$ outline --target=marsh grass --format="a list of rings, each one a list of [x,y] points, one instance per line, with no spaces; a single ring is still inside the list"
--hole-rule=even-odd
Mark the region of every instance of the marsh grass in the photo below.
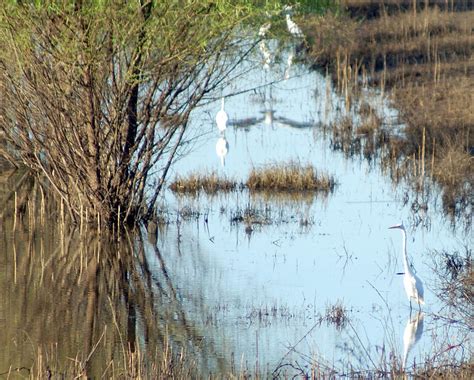
[[[208,194],[215,194],[218,192],[227,192],[235,190],[238,188],[238,183],[233,179],[225,177],[221,177],[215,172],[201,174],[195,172],[186,177],[182,176],[177,176],[170,185],[170,189],[174,192],[182,194],[198,194],[201,190]]]
[[[261,168],[253,168],[249,175],[246,185],[250,191],[275,191],[280,192],[311,191],[319,191],[330,192],[334,191],[335,181],[333,177],[326,174],[318,173],[312,165],[302,165],[291,160],[290,162],[281,164],[274,164]]]
[[[326,306],[326,311],[324,319],[328,325],[333,324],[338,331],[344,329],[349,321],[348,311],[341,301],[339,301],[334,304]]]
[[[389,153],[383,156],[396,164],[411,161],[411,166],[416,169],[416,175],[410,178],[418,191],[424,189],[424,177],[432,178],[441,185],[443,192],[443,202],[446,210],[462,210],[469,206],[466,195],[471,192],[474,178],[472,167],[472,148],[474,144],[472,129],[474,125],[473,98],[474,89],[473,32],[472,25],[474,14],[472,2],[457,0],[442,2],[420,2],[400,0],[348,0],[343,3],[346,13],[333,14],[323,18],[318,16],[308,19],[307,29],[311,47],[310,56],[315,65],[325,67],[331,75],[339,92],[346,100],[346,107],[351,108],[360,94],[360,88],[368,84],[389,95],[393,105],[399,112],[400,122],[406,125],[404,139],[382,137],[380,147],[386,146]],[[335,146],[346,153],[359,147],[358,134],[341,132],[337,127]],[[377,130],[375,119],[355,128],[361,135]],[[413,171],[397,170],[396,178],[407,178]],[[361,116],[371,111],[366,107],[360,107]],[[354,143],[348,142],[351,135]]]
[[[211,195],[220,192],[226,192],[238,190],[248,189],[252,192],[256,192],[303,193],[318,191],[327,192],[333,192],[336,183],[333,177],[326,174],[318,173],[314,167],[310,164],[304,165],[291,161],[287,163],[273,164],[260,168],[253,168],[250,173],[245,183],[239,183],[235,180],[220,176],[213,172],[207,174],[193,173],[186,177],[181,176],[177,176],[170,186],[171,191],[181,194],[189,194],[196,195],[201,191]]]

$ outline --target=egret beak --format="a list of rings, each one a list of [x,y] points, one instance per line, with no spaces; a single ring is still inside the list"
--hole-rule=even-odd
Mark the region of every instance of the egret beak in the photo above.
[[[403,225],[401,224],[396,224],[398,225],[394,225],[388,228],[389,229],[403,229]]]

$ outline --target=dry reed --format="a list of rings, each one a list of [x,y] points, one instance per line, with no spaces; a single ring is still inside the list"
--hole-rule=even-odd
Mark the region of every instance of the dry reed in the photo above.
[[[170,189],[174,192],[184,194],[196,194],[202,190],[203,191],[209,194],[215,194],[220,191],[231,191],[237,189],[238,185],[236,181],[232,179],[224,177],[219,177],[217,173],[213,172],[205,174],[200,174],[195,172],[186,177],[182,176],[177,176],[171,184]]]
[[[413,170],[398,170],[396,177],[413,175],[416,190],[424,189],[425,177],[434,178],[442,187],[447,208],[465,207],[466,189],[471,192],[474,178],[470,157],[474,143],[472,129],[474,125],[473,99],[474,89],[474,74],[472,21],[474,17],[473,6],[464,1],[434,2],[420,2],[400,0],[348,0],[343,3],[347,12],[322,18],[317,15],[308,21],[308,37],[311,42],[311,59],[317,65],[326,67],[330,72],[338,90],[346,100],[346,105],[354,103],[352,98],[360,93],[360,86],[367,83],[377,86],[384,93],[390,94],[393,106],[399,111],[400,122],[406,125],[404,139],[382,137],[380,147],[386,146],[389,153],[384,156],[404,165],[407,161],[411,162]],[[359,146],[359,134],[371,134],[377,127],[380,121],[367,119],[367,123],[356,127],[357,134],[337,127],[334,132],[333,143],[334,147],[348,153]],[[365,107],[360,107],[361,115],[370,111]]]
[[[333,191],[335,185],[335,181],[333,177],[326,174],[319,174],[312,165],[302,165],[295,162],[291,161],[283,164],[273,164],[263,168],[257,169],[253,168],[250,173],[246,184],[250,191],[282,191],[286,192],[301,191],[323,191],[328,192]]]

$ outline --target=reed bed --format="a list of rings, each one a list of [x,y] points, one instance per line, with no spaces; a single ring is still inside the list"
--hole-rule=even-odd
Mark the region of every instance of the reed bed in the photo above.
[[[326,174],[318,173],[314,167],[310,164],[304,165],[294,162],[279,164],[274,164],[261,168],[253,168],[250,173],[246,185],[250,191],[275,191],[282,192],[305,191],[320,191],[329,192],[333,191],[335,185],[335,181],[333,177]]]
[[[235,190],[238,188],[238,183],[233,179],[225,177],[221,177],[215,172],[201,174],[195,172],[186,177],[182,176],[177,176],[170,185],[170,189],[174,192],[182,194],[196,194],[202,191],[209,194],[215,194],[218,192],[227,192]]]
[[[275,191],[281,193],[313,192],[315,191],[332,192],[336,183],[332,176],[318,172],[313,166],[309,164],[304,165],[291,161],[287,163],[272,164],[261,168],[252,168],[246,181],[240,184],[235,180],[225,177],[221,177],[214,172],[201,174],[199,173],[191,173],[188,177],[179,176],[170,184],[170,188],[173,192],[181,194],[197,194],[201,191],[212,195],[218,192],[225,192],[237,190],[241,190],[246,188],[253,192],[270,192]]]
[[[306,29],[310,43],[310,61],[316,66],[326,68],[335,82],[337,90],[346,98],[346,107],[351,108],[363,85],[372,85],[390,97],[392,104],[399,112],[400,122],[406,126],[403,140],[396,138],[384,138],[379,147],[386,147],[387,157],[397,164],[412,161],[411,166],[416,169],[413,181],[417,189],[423,189],[424,178],[428,176],[442,186],[445,209],[464,209],[469,203],[465,201],[474,184],[474,174],[471,163],[474,140],[472,130],[474,126],[473,98],[474,90],[474,38],[472,26],[474,19],[474,7],[471,2],[456,0],[444,2],[429,1],[381,0],[347,0],[342,2],[345,11],[323,17],[308,17]],[[374,121],[358,127],[360,133],[370,133],[377,130],[378,121]],[[334,132],[340,137],[358,139],[358,133],[344,133],[340,128]],[[345,147],[350,145],[346,140]]]

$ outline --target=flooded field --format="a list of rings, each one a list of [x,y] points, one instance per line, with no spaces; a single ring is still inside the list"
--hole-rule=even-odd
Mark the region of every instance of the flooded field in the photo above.
[[[218,131],[214,117],[222,106],[219,98],[193,112],[191,134],[169,177],[212,172],[244,182],[252,170],[290,162],[312,165],[318,172],[335,177],[334,191],[293,193],[253,192],[245,188],[212,196],[200,191],[196,196],[181,196],[168,190],[161,201],[164,224],[159,224],[156,235],[145,232],[123,236],[118,244],[100,242],[91,231],[80,237],[80,231],[65,229],[58,218],[41,225],[28,218],[30,203],[16,219],[17,196],[3,200],[11,210],[2,214],[0,278],[4,290],[0,309],[2,353],[0,359],[0,372],[27,374],[33,363],[49,360],[62,365],[84,366],[91,377],[119,375],[115,368],[127,352],[138,352],[148,359],[163,349],[184,350],[193,357],[193,371],[220,376],[243,371],[271,376],[300,375],[320,372],[337,374],[377,372],[405,367],[409,373],[423,363],[455,365],[472,357],[472,308],[463,301],[463,293],[449,293],[454,282],[470,270],[472,235],[470,218],[454,219],[443,212],[441,195],[427,177],[425,190],[417,193],[408,181],[391,182],[389,171],[380,165],[381,151],[366,159],[359,149],[348,155],[332,134],[331,126],[348,116],[356,125],[360,118],[333,89],[328,78],[297,63],[296,46],[285,49],[267,68],[259,51],[242,67],[240,75],[221,90],[229,120],[225,132]],[[402,234],[387,227],[403,222],[406,228],[408,256],[418,277],[423,280],[425,304],[420,307],[412,301],[412,311],[403,286]],[[390,134],[404,134],[397,115],[378,94],[367,90],[363,96],[383,122],[382,129]],[[16,183],[20,175],[13,171],[4,189]],[[130,374],[135,365],[129,362],[118,370]]]

